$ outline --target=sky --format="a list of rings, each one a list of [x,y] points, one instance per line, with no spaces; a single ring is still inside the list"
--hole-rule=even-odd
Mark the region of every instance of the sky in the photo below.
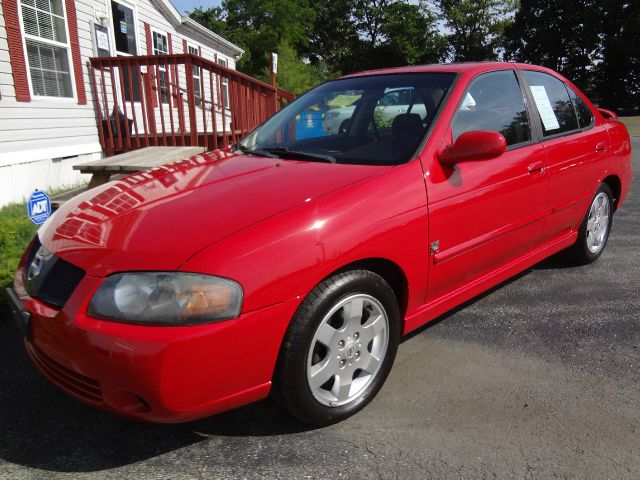
[[[220,5],[220,0],[170,0],[181,12],[185,12],[193,9],[200,6],[207,8]]]

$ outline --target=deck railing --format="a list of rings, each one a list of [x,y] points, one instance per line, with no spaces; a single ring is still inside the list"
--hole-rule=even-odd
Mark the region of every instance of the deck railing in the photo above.
[[[280,106],[294,98],[293,94],[193,54],[171,54],[166,55],[90,58],[90,74],[101,146],[108,155],[151,146],[203,146],[207,150],[226,146],[237,141],[277,111]]]

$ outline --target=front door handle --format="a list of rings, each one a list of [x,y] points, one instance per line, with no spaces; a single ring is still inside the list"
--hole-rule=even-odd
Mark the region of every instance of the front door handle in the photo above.
[[[540,162],[535,162],[529,165],[528,168],[528,173],[531,174],[536,174],[543,173],[545,169],[545,163],[542,161],[538,161]]]
[[[596,145],[595,150],[598,153],[602,153],[606,152],[607,146],[606,142],[601,142]]]

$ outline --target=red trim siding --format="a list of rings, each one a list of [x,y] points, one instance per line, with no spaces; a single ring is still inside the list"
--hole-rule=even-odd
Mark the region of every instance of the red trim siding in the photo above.
[[[71,50],[73,72],[75,80],[77,94],[78,104],[87,104],[87,99],[85,89],[85,85],[83,77],[83,67],[81,59],[78,34],[75,0],[65,0],[67,19],[69,34],[69,42]]]
[[[24,102],[30,101],[30,93],[27,75],[26,63],[25,60],[18,14],[18,2],[15,0],[2,0],[3,14],[5,19],[10,59],[15,91],[16,100]]]

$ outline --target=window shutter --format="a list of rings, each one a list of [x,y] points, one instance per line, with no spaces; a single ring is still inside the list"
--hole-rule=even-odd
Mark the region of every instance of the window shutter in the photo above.
[[[167,32],[168,48],[168,52],[169,54],[173,54],[172,40],[172,36],[170,32]]]
[[[188,52],[188,48],[186,39],[184,39],[182,40],[183,48],[183,53],[187,54]]]
[[[76,11],[75,0],[65,0],[67,19],[69,34],[69,42],[71,50],[72,61],[78,101],[78,103],[83,105],[87,103],[84,79],[83,76],[83,67],[80,52]]]
[[[145,31],[146,45],[147,55],[153,55],[153,46],[151,30],[149,23],[144,22]],[[155,78],[150,78],[152,88],[149,96],[151,97],[151,105],[154,109],[158,105],[157,92]],[[155,73],[156,69],[152,67],[147,69],[148,73],[147,74]]]
[[[153,48],[151,30],[150,26],[148,23],[144,22],[145,31],[146,45],[147,55],[152,55],[153,53]]]
[[[18,8],[18,0],[2,0],[3,13],[6,25],[7,38],[16,98],[17,101],[27,102],[30,101],[30,94],[25,60],[22,42],[22,37],[19,23]]]

